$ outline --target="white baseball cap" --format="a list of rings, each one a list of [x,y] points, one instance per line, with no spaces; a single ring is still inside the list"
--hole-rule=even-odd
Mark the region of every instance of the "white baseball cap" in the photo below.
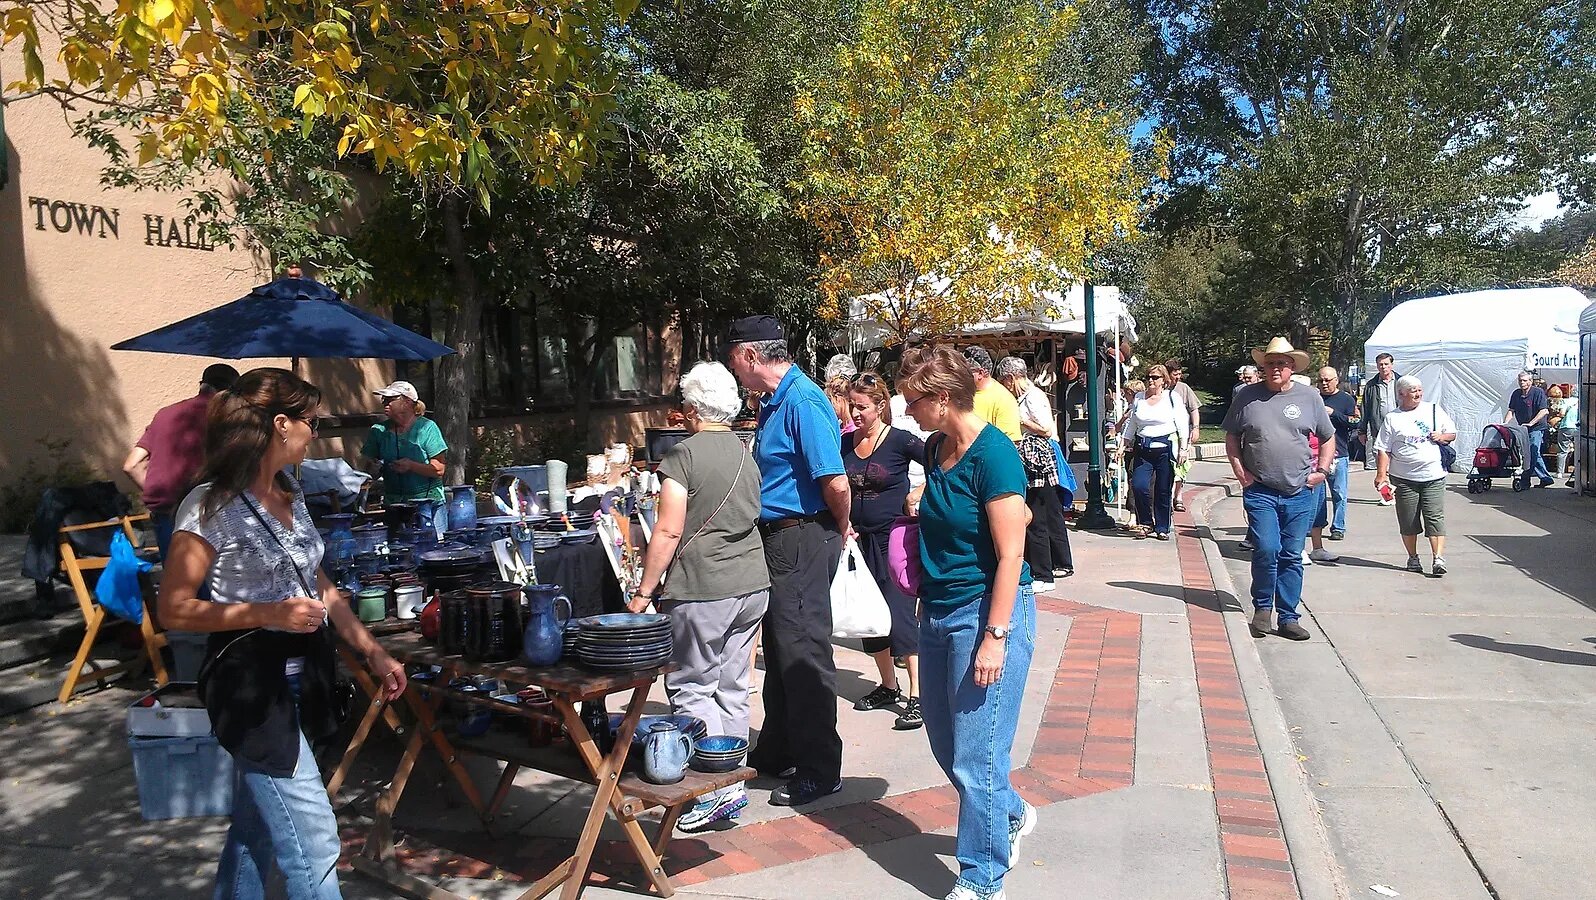
[[[385,398],[405,397],[413,401],[419,401],[419,396],[414,386],[409,381],[395,381],[384,388],[374,391],[375,395]]]

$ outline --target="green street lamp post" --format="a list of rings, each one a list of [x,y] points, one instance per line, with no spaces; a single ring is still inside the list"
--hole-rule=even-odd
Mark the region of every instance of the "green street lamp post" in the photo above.
[[[1099,379],[1096,334],[1094,284],[1088,280],[1084,285],[1086,356],[1088,401],[1089,457],[1087,476],[1087,500],[1085,509],[1078,526],[1088,530],[1107,530],[1115,527],[1116,523],[1104,506],[1102,477],[1104,452],[1104,431],[1101,418],[1101,406],[1102,400]]]

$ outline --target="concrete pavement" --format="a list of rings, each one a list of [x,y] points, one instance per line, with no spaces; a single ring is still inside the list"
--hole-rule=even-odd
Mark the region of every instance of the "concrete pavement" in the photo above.
[[[1462,476],[1454,476],[1446,500],[1448,574],[1441,579],[1407,573],[1392,509],[1376,505],[1371,473],[1354,470],[1346,541],[1326,544],[1342,556],[1340,564],[1309,567],[1304,589],[1313,641],[1298,645],[1272,637],[1256,642],[1342,874],[1356,897],[1380,883],[1408,898],[1535,900],[1592,896],[1596,862],[1584,849],[1596,842],[1596,775],[1589,763],[1596,704],[1596,570],[1592,560],[1596,502],[1560,488],[1513,493],[1502,485],[1481,496],[1465,493]],[[1212,512],[1214,534],[1234,583],[1246,594],[1249,556],[1236,547],[1245,530],[1238,500],[1226,500]]]

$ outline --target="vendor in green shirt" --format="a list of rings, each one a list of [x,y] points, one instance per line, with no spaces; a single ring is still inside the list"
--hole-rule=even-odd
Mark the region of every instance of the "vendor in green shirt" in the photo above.
[[[408,381],[396,381],[375,393],[382,401],[387,420],[373,425],[361,449],[361,456],[375,465],[375,473],[384,478],[384,500],[417,503],[422,525],[431,526],[441,537],[447,517],[438,514],[444,510],[443,476],[445,469],[444,454],[449,450],[437,424],[424,417],[425,407],[419,400],[416,389]]]

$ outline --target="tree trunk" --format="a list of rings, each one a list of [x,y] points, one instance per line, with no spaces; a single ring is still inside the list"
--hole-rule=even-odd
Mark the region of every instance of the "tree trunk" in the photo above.
[[[455,297],[446,319],[444,343],[455,349],[457,353],[440,359],[435,400],[438,405],[438,421],[449,448],[445,479],[450,484],[464,484],[474,444],[469,422],[472,380],[480,347],[481,318],[483,306],[480,286],[471,262],[464,233],[467,211],[465,198],[450,196],[443,199],[441,209],[445,254],[450,266]]]
[[[570,379],[572,402],[572,431],[586,445],[590,446],[594,443],[589,434],[596,373],[597,341],[585,334],[584,320],[576,316],[567,315],[565,353]]]

